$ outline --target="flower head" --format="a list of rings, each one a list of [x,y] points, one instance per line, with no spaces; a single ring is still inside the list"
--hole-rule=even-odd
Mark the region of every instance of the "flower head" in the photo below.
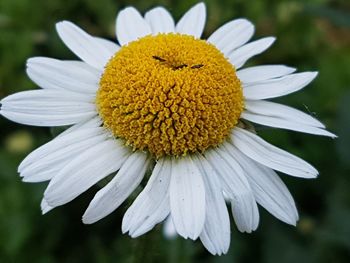
[[[151,171],[146,186],[128,209],[123,219],[122,230],[134,237],[142,235],[167,218],[169,222],[173,222],[177,233],[185,238],[199,239],[211,253],[220,255],[227,252],[230,242],[230,222],[226,202],[230,203],[234,220],[240,231],[250,233],[257,228],[259,221],[258,203],[283,222],[294,225],[298,219],[298,214],[292,197],[275,170],[295,177],[314,178],[318,173],[316,169],[301,159],[266,142],[256,134],[252,123],[313,134],[334,137],[318,120],[295,109],[265,100],[285,95],[302,89],[316,77],[316,72],[294,73],[296,69],[282,65],[265,65],[240,69],[248,59],[263,52],[274,42],[275,38],[267,37],[248,43],[254,32],[254,26],[247,19],[237,19],[223,25],[206,40],[200,39],[206,20],[205,4],[200,3],[191,8],[176,25],[170,14],[162,7],[153,8],[142,17],[136,9],[129,7],[119,13],[116,23],[116,34],[119,43],[91,36],[75,25],[65,21],[57,24],[57,31],[63,41],[82,61],[68,61],[39,57],[28,59],[27,74],[42,89],[17,93],[1,100],[0,115],[19,123],[40,126],[72,126],[56,138],[29,154],[19,166],[20,174],[26,182],[50,181],[41,204],[43,213],[72,200],[107,176],[115,174],[108,184],[98,191],[83,216],[83,223],[91,224],[111,213],[123,203],[142,181],[147,171]]]

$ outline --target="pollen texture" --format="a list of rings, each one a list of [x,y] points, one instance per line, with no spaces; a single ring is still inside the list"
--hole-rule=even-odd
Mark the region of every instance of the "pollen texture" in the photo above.
[[[193,152],[203,152],[208,148],[219,144],[227,137],[231,130],[237,123],[243,109],[243,98],[241,84],[232,65],[216,47],[203,40],[196,39],[188,35],[172,34],[160,34],[155,36],[147,36],[122,47],[109,61],[101,78],[96,100],[97,108],[105,127],[111,131],[116,137],[124,139],[126,144],[137,150],[146,150],[158,158],[165,155],[181,156]]]

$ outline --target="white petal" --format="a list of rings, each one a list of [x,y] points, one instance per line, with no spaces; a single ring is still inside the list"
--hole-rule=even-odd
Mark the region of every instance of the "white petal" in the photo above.
[[[90,224],[95,222],[106,216],[111,213],[121,205],[136,188],[141,182],[148,167],[150,159],[148,158],[146,153],[140,152],[135,152],[129,156],[129,157],[115,176],[108,184],[99,191],[98,191],[93,199],[90,203],[86,211],[83,216],[83,222],[86,224]]]
[[[224,142],[218,149],[209,150],[205,154],[207,158],[218,174],[219,174],[223,189],[228,199],[230,200],[234,219],[238,228],[242,232],[246,232],[250,233],[257,228],[259,221],[259,215],[257,205],[248,181],[243,171],[238,162],[229,155],[223,146],[228,142]]]
[[[146,186],[126,212],[123,219],[122,228],[123,233],[129,232],[132,237],[137,237],[149,231],[157,224],[165,219],[168,215],[170,211],[169,196],[169,187],[171,175],[171,160],[167,158],[161,158],[156,164],[149,180]]]
[[[164,224],[163,228],[163,232],[164,236],[168,239],[175,239],[173,238],[177,237],[177,233],[173,222],[171,216],[169,215],[165,221]]]
[[[248,59],[263,52],[271,46],[275,40],[275,38],[273,37],[267,37],[249,43],[237,49],[230,54],[229,57],[230,62],[234,65],[236,69],[237,69],[243,66]]]
[[[116,21],[116,32],[117,38],[119,42],[122,46],[152,33],[150,26],[136,9],[132,7],[127,7],[118,14]]]
[[[243,45],[250,40],[254,33],[254,25],[249,21],[245,19],[236,19],[225,24],[218,29],[209,37],[207,41],[213,44],[227,56],[235,49]]]
[[[58,206],[69,202],[99,181],[120,168],[129,154],[129,150],[120,141],[113,139],[105,141],[92,147],[80,155],[75,158],[64,167],[50,182],[44,194],[45,198],[50,206]]]
[[[71,132],[75,131],[79,129],[92,128],[96,128],[101,126],[103,121],[102,121],[101,117],[97,115],[97,116],[94,117],[76,124],[67,129],[58,135],[57,137],[65,135]]]
[[[190,238],[194,240],[198,238],[203,229],[205,218],[205,189],[203,179],[198,169],[193,162],[190,156],[177,158],[172,158],[172,167],[170,187],[170,203],[171,213],[175,227],[179,235],[183,236],[185,239]]]
[[[249,159],[233,146],[229,145],[228,147],[230,155],[234,157],[240,164],[244,170],[246,175],[253,190],[256,201],[273,215],[282,221],[291,225],[295,225],[298,218],[298,213],[293,199],[289,191],[283,182],[273,170]]]
[[[219,178],[216,172],[205,158],[199,155],[197,155],[195,162],[201,172],[205,186],[206,196],[206,218],[204,227],[200,237],[203,244],[208,250],[208,251],[214,255],[219,255],[227,253],[230,243],[230,220],[225,201],[223,195]]]
[[[44,198],[43,198],[40,205],[41,207],[42,213],[43,215],[47,213],[53,209],[55,207],[52,207],[48,204]]]
[[[76,141],[71,144],[64,147],[61,146],[53,151],[47,152],[47,154],[40,159],[22,169],[21,174],[24,182],[39,182],[49,180],[53,178],[57,174],[73,159],[78,156],[91,147],[106,140],[106,134],[101,134],[84,140],[76,142]]]
[[[107,39],[96,37],[93,38],[97,41],[107,49],[108,49],[111,55],[111,57],[114,56],[117,51],[119,51],[120,47],[117,43],[116,43]]]
[[[317,76],[317,72],[305,72],[299,73],[289,75],[279,78],[264,81],[256,83],[243,86],[243,94],[246,99],[257,100],[272,98],[283,96],[297,91],[305,87]]]
[[[151,28],[153,34],[174,32],[175,30],[175,25],[174,21],[172,17],[168,11],[162,7],[157,7],[148,11],[145,15],[145,20],[147,21]]]
[[[34,58],[30,58],[27,62],[27,74],[34,82],[42,88],[47,89],[70,90],[70,91],[95,94],[99,86],[99,82],[101,74],[100,72],[83,62],[61,61],[56,59],[41,57],[36,57]]]
[[[114,54],[97,40],[93,37],[74,24],[67,21],[63,21],[56,24],[56,29],[60,37],[67,47],[73,52],[80,58],[92,67],[102,70],[108,61]]]
[[[79,129],[75,131],[65,135],[60,136],[45,144],[40,147],[29,154],[21,163],[18,168],[18,171],[21,172],[27,167],[36,162],[40,160],[51,153],[59,150],[62,148],[68,147],[69,145],[82,142],[87,139],[95,137],[105,133],[103,128],[92,127],[92,128]]]
[[[197,38],[200,38],[203,32],[205,24],[206,18],[206,8],[204,3],[198,3],[185,13],[181,19],[179,21],[176,26],[176,32],[181,34],[192,35]]]
[[[255,197],[252,195],[247,193],[244,195],[237,195],[235,199],[231,201],[231,206],[233,217],[239,231],[244,232],[250,233],[256,230],[258,226],[259,222],[259,213],[256,202]]]
[[[93,101],[93,97],[67,91],[47,90],[30,90],[32,91],[27,91],[16,93],[5,98],[1,101],[2,106],[1,107],[0,114],[9,119],[16,122],[36,126],[61,126],[74,124],[92,117],[96,116],[96,107]]]
[[[293,73],[297,69],[283,65],[262,65],[260,66],[255,66],[242,69],[238,71],[237,72],[237,77],[242,81],[243,85],[252,83],[271,79],[287,75]]]
[[[307,178],[315,178],[318,174],[317,170],[312,166],[303,160],[291,154],[268,143],[258,136],[241,128],[235,127],[232,133],[232,141],[233,145],[237,147],[244,154],[255,161],[273,169],[293,176]]]
[[[303,112],[293,108],[280,104],[274,102],[257,100],[245,100],[245,107],[249,112],[261,115],[264,115],[288,120],[292,122],[303,124],[310,126],[321,128],[326,128],[321,122],[309,115]]]
[[[287,119],[283,119],[279,117],[268,116],[252,113],[248,111],[244,111],[241,115],[241,118],[248,120],[252,122],[267,126],[278,128],[291,130],[306,133],[318,135],[328,136],[334,138],[338,137],[337,136],[323,129],[295,122],[291,122],[293,121]]]

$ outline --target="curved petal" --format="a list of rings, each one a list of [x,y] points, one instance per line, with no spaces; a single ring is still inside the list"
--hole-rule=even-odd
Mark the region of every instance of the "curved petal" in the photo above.
[[[303,88],[309,84],[313,79],[315,79],[318,73],[316,72],[305,72],[299,73],[289,75],[279,78],[264,81],[256,83],[243,86],[243,94],[246,99],[255,100],[259,100],[278,97],[286,95],[297,91]]]
[[[119,12],[116,21],[116,32],[117,38],[121,46],[125,45],[142,37],[148,35],[152,33],[150,26],[136,9],[132,7],[128,7],[123,10]]]
[[[277,218],[286,223],[293,225],[295,225],[298,218],[298,213],[292,196],[283,182],[273,170],[258,163],[248,158],[232,145],[228,145],[227,147],[231,156],[236,159],[244,170],[250,184],[257,202],[273,215]]]
[[[254,25],[249,21],[245,19],[236,19],[225,24],[218,29],[209,37],[207,41],[215,45],[224,55],[228,56],[232,51],[248,42],[254,33]]]
[[[58,137],[43,145],[32,152],[22,161],[18,168],[18,172],[22,172],[25,168],[42,159],[47,155],[60,149],[68,146],[75,143],[78,143],[93,137],[98,136],[104,133],[104,129],[93,127],[95,128],[80,129],[69,134]]]
[[[52,207],[49,205],[48,205],[47,201],[43,198],[40,205],[41,206],[41,210],[43,215],[47,213],[53,209],[55,208],[53,207]]]
[[[73,61],[63,61],[55,59],[42,57],[29,58],[27,62],[27,74],[39,87],[46,89],[67,90],[75,92],[90,93],[94,94],[98,90],[101,73],[95,69],[83,62]]]
[[[56,24],[56,29],[60,37],[67,47],[73,52],[80,58],[84,61],[91,66],[100,70],[103,70],[105,65],[108,61],[114,54],[97,40],[93,37],[74,24],[68,21],[63,21]]]
[[[195,159],[194,159],[197,166],[200,170],[203,177],[206,193],[206,217],[204,227],[200,237],[203,244],[208,250],[208,251],[214,255],[219,255],[227,253],[230,243],[230,221],[224,197],[222,191],[220,182],[217,174],[207,160],[202,155],[197,155]]]
[[[256,202],[248,181],[244,174],[244,173],[238,162],[228,154],[224,146],[228,142],[224,142],[220,147],[214,150],[207,151],[206,156],[209,161],[219,175],[221,180],[223,189],[227,198],[231,201],[232,212],[236,225],[241,232],[246,232],[250,233],[258,228],[259,218],[259,214]]]
[[[109,139],[90,148],[83,153],[72,160],[51,180],[44,194],[45,198],[50,206],[58,206],[69,202],[88,189],[99,181],[120,168],[130,153],[128,149],[120,141],[113,139]]]
[[[175,24],[174,20],[171,15],[165,8],[161,7],[157,7],[148,11],[145,15],[145,20],[147,21],[151,28],[153,34],[174,32],[175,30]]]
[[[1,100],[1,105],[0,114],[13,121],[24,124],[36,126],[61,126],[74,124],[96,116],[96,107],[93,101],[95,96],[89,96],[67,91],[47,90],[32,90],[30,91],[18,92]]]
[[[57,142],[48,145],[51,147],[39,148],[41,153],[36,155],[36,161],[35,161],[21,169],[21,173],[20,175],[23,179],[24,182],[39,182],[49,180],[53,178],[57,174],[73,159],[83,153],[83,152],[99,143],[100,143],[107,139],[106,133],[99,134],[97,133],[90,137],[86,137],[82,140],[82,139],[71,141],[70,145],[66,143],[73,137],[69,136],[65,136],[64,140],[58,140],[62,142],[62,144],[57,144]],[[30,162],[31,156],[30,154],[25,160]],[[79,131],[74,134],[80,134],[85,135]],[[37,159],[38,155],[43,157]],[[52,142],[56,140],[50,141]]]
[[[249,43],[233,51],[229,56],[229,61],[233,64],[236,69],[238,69],[243,66],[246,62],[247,60],[256,55],[260,54],[266,50],[272,45],[276,38],[272,37],[267,37]]]
[[[112,180],[107,185],[97,192],[84,214],[82,219],[85,224],[91,224],[101,219],[111,213],[121,205],[137,187],[140,183],[149,165],[150,160],[146,154],[142,152],[135,152],[130,155],[126,161],[122,164],[121,168]]]
[[[306,133],[317,135],[327,136],[329,137],[336,138],[337,136],[323,129],[291,121],[292,120],[285,119],[278,117],[262,115],[254,113],[252,113],[248,111],[244,111],[241,115],[241,118],[248,120],[252,122],[267,126],[284,129],[296,131]]]
[[[262,65],[260,66],[255,66],[242,69],[238,71],[237,72],[237,76],[241,81],[244,85],[271,79],[284,76],[293,73],[297,69],[283,65]]]
[[[291,107],[280,104],[274,102],[258,100],[246,100],[244,104],[246,109],[247,110],[252,113],[284,119],[297,123],[320,128],[325,128],[325,126],[319,121],[313,117],[303,112],[298,110]]]
[[[203,179],[198,169],[193,162],[190,156],[178,158],[172,158],[170,190],[170,203],[171,213],[175,227],[179,235],[183,236],[185,239],[190,238],[194,240],[198,238],[203,229],[205,218],[205,191]]]
[[[307,178],[315,178],[318,174],[317,170],[312,166],[303,160],[291,154],[272,145],[268,143],[258,136],[252,133],[238,127],[235,127],[232,133],[232,141],[233,145],[237,147],[240,151],[250,158],[259,163],[265,166],[269,167],[273,169],[293,176]]]
[[[179,21],[176,26],[176,32],[181,34],[192,35],[197,38],[200,38],[203,32],[205,24],[206,18],[206,8],[204,3],[198,3],[185,13],[181,19]]]
[[[151,176],[146,186],[126,212],[123,219],[122,228],[123,233],[129,232],[130,236],[135,237],[139,236],[149,231],[157,224],[165,219],[170,214],[169,193],[169,189],[171,174],[171,159],[166,158],[159,159],[154,168]]]

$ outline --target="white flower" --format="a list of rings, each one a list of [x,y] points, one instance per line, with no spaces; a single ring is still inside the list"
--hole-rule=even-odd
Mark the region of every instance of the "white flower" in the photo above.
[[[30,78],[43,89],[20,92],[2,99],[0,114],[14,122],[38,126],[72,126],[54,139],[28,155],[18,169],[25,182],[50,181],[41,204],[43,213],[72,200],[108,175],[116,173],[112,180],[96,194],[83,216],[83,223],[91,224],[108,215],[124,202],[140,183],[149,168],[152,173],[146,186],[126,212],[122,225],[123,232],[135,237],[142,235],[170,216],[178,234],[186,238],[199,239],[211,253],[221,255],[228,251],[230,240],[230,222],[225,200],[230,202],[235,223],[240,231],[250,233],[257,228],[259,221],[258,203],[283,222],[295,225],[298,215],[293,199],[286,187],[274,170],[296,177],[315,178],[318,173],[316,169],[301,159],[266,142],[256,134],[250,122],[277,128],[333,137],[318,120],[295,109],[265,100],[285,95],[302,89],[316,77],[316,72],[294,73],[296,69],[282,65],[265,65],[240,69],[247,60],[269,48],[276,38],[268,37],[248,43],[254,32],[254,26],[247,19],[236,19],[222,26],[205,41],[200,39],[205,24],[206,14],[205,5],[201,2],[189,10],[176,25],[170,14],[162,7],[153,8],[142,17],[132,6],[122,10],[116,19],[116,33],[119,44],[89,35],[74,24],[65,21],[57,24],[57,31],[62,41],[83,61],[63,61],[51,58],[37,57],[28,60],[27,71]]]

